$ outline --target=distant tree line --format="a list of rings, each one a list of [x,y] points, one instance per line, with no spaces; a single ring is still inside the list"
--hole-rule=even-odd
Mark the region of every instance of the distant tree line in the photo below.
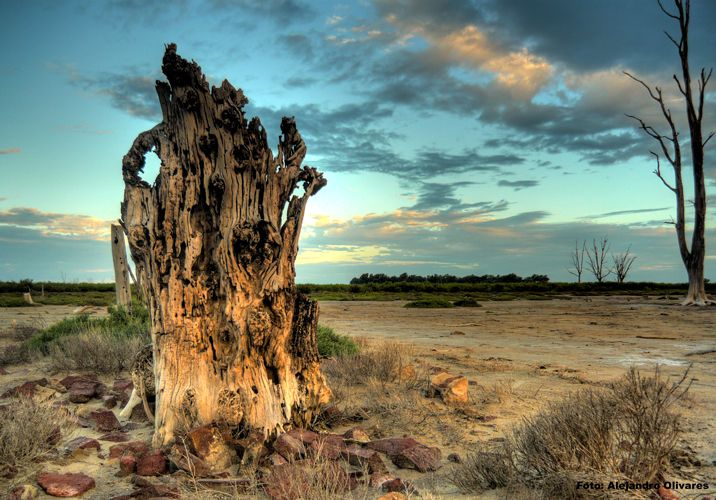
[[[524,278],[513,273],[502,275],[469,275],[460,277],[448,274],[435,274],[426,276],[414,275],[405,273],[395,276],[390,276],[383,273],[371,274],[373,273],[365,273],[357,277],[352,278],[350,284],[354,285],[359,284],[384,283],[419,283],[423,282],[432,283],[538,283],[545,283],[549,281],[549,277],[546,275],[534,274]]]

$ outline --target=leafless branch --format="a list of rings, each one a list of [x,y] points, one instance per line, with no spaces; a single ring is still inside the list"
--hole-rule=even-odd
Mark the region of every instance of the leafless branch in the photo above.
[[[668,183],[668,182],[663,176],[661,171],[660,158],[658,154],[653,151],[649,151],[656,159],[657,163],[657,167],[655,171],[654,172],[657,176],[663,183],[665,186],[673,192],[676,193],[676,189]]]

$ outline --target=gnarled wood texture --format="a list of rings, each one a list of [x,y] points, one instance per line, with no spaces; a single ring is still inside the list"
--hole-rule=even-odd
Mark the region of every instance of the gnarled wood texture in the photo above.
[[[274,158],[259,119],[245,120],[243,107],[249,100],[226,80],[220,87],[209,87],[199,66],[178,56],[173,43],[166,48],[162,69],[168,81],[156,83],[164,121],[138,136],[123,161],[125,192],[121,213],[131,252],[150,309],[156,383],[155,446],[171,443],[179,426],[194,426],[218,421],[247,430],[262,430],[267,437],[291,424],[306,423],[331,396],[321,372],[316,349],[317,304],[295,291],[295,262],[303,216],[308,199],[327,183],[320,172],[311,167],[300,167],[307,150],[292,118],[282,118],[278,158]],[[161,170],[153,187],[140,178],[145,155],[152,150],[161,158]],[[292,195],[300,182],[303,195]]]

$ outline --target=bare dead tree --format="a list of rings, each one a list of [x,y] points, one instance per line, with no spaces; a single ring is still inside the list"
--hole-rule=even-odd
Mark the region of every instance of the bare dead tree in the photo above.
[[[673,78],[684,101],[689,129],[694,191],[694,224],[690,248],[687,242],[685,216],[685,198],[682,174],[682,147],[678,131],[671,111],[666,103],[661,88],[657,86],[652,86],[626,71],[626,75],[644,87],[653,101],[657,103],[659,109],[668,126],[668,132],[663,134],[640,118],[632,115],[626,115],[637,121],[642,131],[656,141],[661,152],[649,151],[656,158],[656,168],[654,172],[666,187],[673,192],[676,198],[676,216],[675,226],[680,253],[688,275],[689,289],[683,305],[705,305],[713,302],[706,296],[704,282],[705,235],[706,198],[704,171],[704,148],[715,133],[711,132],[704,140],[702,130],[705,91],[712,74],[713,67],[708,72],[702,67],[698,78],[696,95],[692,89],[692,80],[689,65],[689,24],[691,15],[690,0],[674,0],[676,13],[667,10],[659,0],[659,6],[664,14],[678,22],[680,33],[678,40],[667,32],[666,35],[678,50],[682,75],[681,79],[674,73]],[[666,179],[661,168],[662,156],[671,165],[674,173],[673,184]]]
[[[581,251],[579,248],[578,241],[575,240],[575,247],[574,251],[570,255],[573,267],[568,269],[569,273],[577,277],[578,283],[581,283],[581,280],[584,269],[584,262],[586,250],[586,241],[583,241]]]
[[[623,283],[630,270],[630,269],[637,257],[630,253],[630,246],[625,252],[618,254],[612,254],[613,267],[613,271],[619,283]]]
[[[138,135],[122,162],[125,189],[121,215],[137,273],[150,309],[156,395],[154,446],[170,445],[178,428],[220,423],[238,432],[256,432],[266,439],[293,425],[307,426],[330,398],[331,393],[321,372],[316,341],[318,304],[296,291],[294,267],[305,209],[309,198],[327,184],[320,171],[301,165],[307,150],[293,118],[282,118],[277,158],[267,143],[266,132],[257,117],[247,121],[243,111],[248,99],[225,79],[221,86],[210,88],[197,63],[180,58],[173,43],[166,47],[162,69],[169,82],[157,81],[156,88],[164,119],[153,128]],[[140,178],[147,152],[155,151],[161,159],[161,170],[153,186]]]
[[[590,271],[598,283],[602,283],[612,273],[612,269],[607,264],[607,259],[610,248],[610,245],[606,236],[604,236],[598,243],[596,239],[593,240],[591,249],[587,249],[586,256]]]

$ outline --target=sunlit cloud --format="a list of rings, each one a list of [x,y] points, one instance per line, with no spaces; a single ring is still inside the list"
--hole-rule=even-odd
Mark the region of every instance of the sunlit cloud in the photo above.
[[[7,210],[0,211],[0,226],[23,228],[33,230],[45,236],[56,236],[74,239],[105,240],[109,238],[109,230],[110,222],[86,215],[51,213],[28,207],[15,207]]]

